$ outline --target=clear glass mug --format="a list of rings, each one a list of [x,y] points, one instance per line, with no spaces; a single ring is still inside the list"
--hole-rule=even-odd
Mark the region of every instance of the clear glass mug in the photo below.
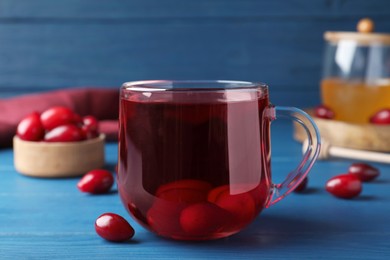
[[[319,153],[320,139],[318,130],[311,118],[304,112],[296,108],[274,106],[270,104],[268,88],[265,84],[235,81],[157,81],[127,82],[121,87],[118,177],[118,189],[122,202],[132,217],[145,228],[161,236],[179,240],[205,240],[221,238],[237,233],[254,220],[262,210],[281,200],[295,188],[309,172]],[[287,177],[282,183],[272,184],[270,168],[271,153],[270,146],[270,124],[276,117],[287,117],[301,124],[306,131],[309,145],[300,164]]]

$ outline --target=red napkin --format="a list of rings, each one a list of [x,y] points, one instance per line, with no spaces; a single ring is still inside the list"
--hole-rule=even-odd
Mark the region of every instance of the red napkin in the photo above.
[[[87,115],[94,115],[100,122],[100,132],[106,134],[107,140],[112,141],[117,140],[118,126],[119,94],[119,89],[109,88],[72,88],[35,94],[26,95],[5,99],[0,99],[0,147],[10,147],[12,144],[12,139],[16,132],[17,125],[22,118],[34,111],[41,112],[53,106],[66,106],[82,116]]]

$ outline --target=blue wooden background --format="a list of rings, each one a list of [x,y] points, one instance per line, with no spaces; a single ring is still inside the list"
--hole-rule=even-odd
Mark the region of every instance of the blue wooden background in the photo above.
[[[307,106],[319,103],[319,83],[321,72],[324,43],[322,36],[325,30],[355,30],[356,21],[365,16],[375,19],[377,31],[390,32],[390,1],[386,0],[199,0],[127,0],[0,0],[0,98],[57,88],[81,86],[101,86],[118,87],[125,81],[148,79],[231,79],[267,82],[270,86],[273,102],[284,105]]]

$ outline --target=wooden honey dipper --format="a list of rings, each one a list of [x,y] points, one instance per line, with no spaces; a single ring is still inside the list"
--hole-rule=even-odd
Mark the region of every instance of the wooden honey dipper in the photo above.
[[[390,154],[377,152],[366,151],[340,147],[333,146],[327,141],[321,138],[321,148],[320,153],[318,159],[340,158],[366,161],[384,163],[390,163]],[[307,148],[308,142],[306,139],[303,143],[303,152],[305,152]]]

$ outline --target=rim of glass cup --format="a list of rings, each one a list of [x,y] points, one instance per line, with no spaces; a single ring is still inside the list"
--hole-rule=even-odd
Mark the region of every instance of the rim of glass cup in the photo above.
[[[228,90],[257,89],[261,89],[264,91],[268,91],[268,85],[264,83],[258,82],[241,81],[231,80],[145,80],[141,81],[135,81],[127,82],[123,83],[122,88],[123,90],[142,91],[207,91]]]

